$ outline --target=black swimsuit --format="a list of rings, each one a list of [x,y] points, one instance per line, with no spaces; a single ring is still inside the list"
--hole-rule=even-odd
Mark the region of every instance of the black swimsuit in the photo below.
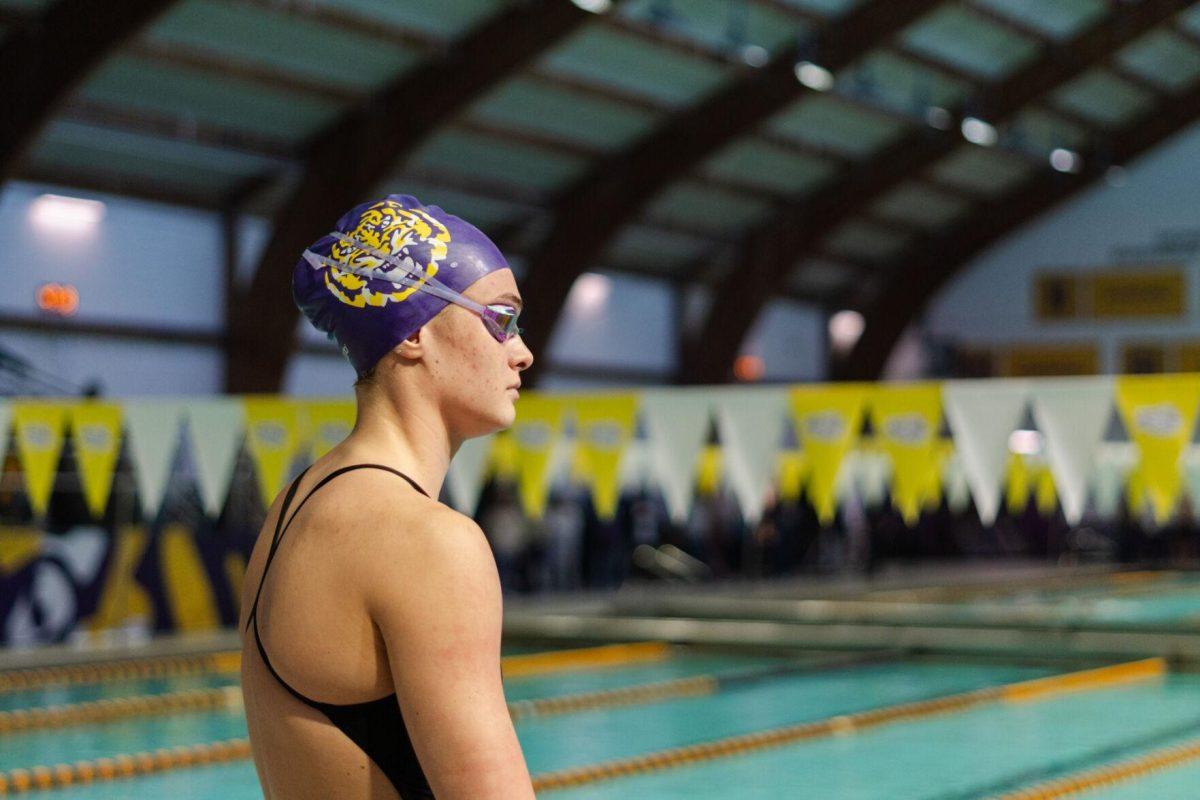
[[[368,468],[388,471],[404,479],[423,495],[429,496],[415,481],[397,470],[377,464],[358,464],[337,469],[321,480],[302,500],[285,526],[283,520],[304,473],[293,482],[286,495],[277,522],[275,532],[254,602],[248,618],[247,627],[253,626],[255,640],[262,659],[271,675],[296,699],[325,715],[332,723],[364,751],[388,778],[403,800],[417,800],[434,796],[414,751],[401,712],[397,697],[394,693],[373,701],[344,705],[329,704],[310,699],[294,689],[273,668],[260,638],[257,622],[257,609],[266,575],[284,534],[307,500],[324,485],[341,474],[355,469]]]

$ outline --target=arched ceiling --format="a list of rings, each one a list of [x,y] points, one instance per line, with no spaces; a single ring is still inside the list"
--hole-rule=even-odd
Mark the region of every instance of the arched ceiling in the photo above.
[[[756,316],[773,297],[865,310],[869,324],[859,347],[838,373],[868,378],[877,373],[897,337],[945,280],[977,251],[1193,121],[1200,70],[1200,12],[1184,0],[627,0],[595,15],[566,0],[124,0],[0,0],[0,85],[9,113],[0,122],[0,175],[270,218],[273,232],[253,279],[231,306],[229,345],[243,355],[227,374],[230,391],[273,391],[295,346],[297,319],[286,289],[295,254],[353,202],[386,192],[410,192],[476,222],[502,244],[522,278],[532,346],[544,350],[574,279],[588,269],[625,272],[697,287],[714,298],[697,327],[681,332],[681,382],[722,382]],[[1073,151],[1084,165],[1076,172],[1057,173],[1047,157],[1056,148]],[[987,122],[967,142],[960,125],[967,116]]]

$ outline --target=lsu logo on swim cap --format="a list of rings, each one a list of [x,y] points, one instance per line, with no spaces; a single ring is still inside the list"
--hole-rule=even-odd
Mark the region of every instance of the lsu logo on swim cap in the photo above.
[[[324,284],[327,290],[341,302],[354,308],[383,307],[390,302],[403,302],[430,278],[437,274],[440,264],[447,256],[451,235],[444,224],[421,208],[406,208],[390,198],[375,203],[364,211],[357,225],[347,236],[369,248],[398,258],[413,276],[420,276],[415,283],[397,291],[373,291],[367,280],[351,272],[331,267],[324,276]],[[331,259],[352,269],[366,269],[384,274],[397,268],[365,250],[339,240],[331,248]]]

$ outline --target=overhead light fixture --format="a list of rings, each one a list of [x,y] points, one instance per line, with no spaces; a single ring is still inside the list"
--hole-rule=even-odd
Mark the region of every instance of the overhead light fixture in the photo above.
[[[765,66],[769,60],[769,53],[766,48],[759,45],[750,44],[741,48],[740,54],[743,61],[749,66],[757,68]]]
[[[574,283],[568,296],[568,305],[573,311],[582,316],[594,316],[600,312],[606,304],[612,289],[612,280],[607,276],[595,273],[584,273]]]
[[[794,69],[796,77],[801,84],[815,91],[826,92],[833,88],[835,81],[833,73],[823,67],[808,61],[801,61],[796,64]]]
[[[591,13],[598,14],[606,13],[612,9],[612,0],[571,0],[575,5],[580,8]]]
[[[106,207],[104,203],[99,201],[52,194],[43,194],[33,200],[29,208],[29,219],[31,224],[38,228],[56,233],[79,234],[88,232],[96,227],[104,218]]]
[[[1064,148],[1056,148],[1050,152],[1049,161],[1053,169],[1060,172],[1067,173],[1077,173],[1081,171],[1082,167],[1082,159],[1079,154],[1071,150]]]
[[[964,138],[974,144],[987,147],[996,144],[998,135],[995,127],[986,121],[969,116],[964,118],[961,124],[961,131]]]
[[[925,118],[927,124],[936,129],[945,131],[950,130],[953,125],[953,116],[951,112],[945,108],[938,106],[932,106],[926,109]]]
[[[1013,431],[1009,437],[1008,444],[1010,452],[1021,455],[1035,456],[1041,453],[1043,444],[1042,434],[1035,430],[1019,429]]]
[[[828,323],[828,331],[831,349],[836,353],[843,354],[850,352],[860,338],[865,328],[865,317],[859,312],[848,308],[837,312],[830,317]]]

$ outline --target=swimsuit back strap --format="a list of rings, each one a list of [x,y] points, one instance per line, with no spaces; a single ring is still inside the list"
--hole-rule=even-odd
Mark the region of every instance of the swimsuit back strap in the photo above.
[[[291,524],[307,502],[318,490],[340,475],[358,469],[377,469],[391,473],[403,479],[422,495],[429,497],[428,493],[406,474],[385,465],[370,463],[362,463],[339,468],[323,478],[303,498],[284,525],[283,521],[289,506],[307,469],[296,478],[286,495],[277,520],[276,529],[263,571],[260,577],[260,583],[248,620],[247,629],[255,619],[266,576],[283,538]]]

